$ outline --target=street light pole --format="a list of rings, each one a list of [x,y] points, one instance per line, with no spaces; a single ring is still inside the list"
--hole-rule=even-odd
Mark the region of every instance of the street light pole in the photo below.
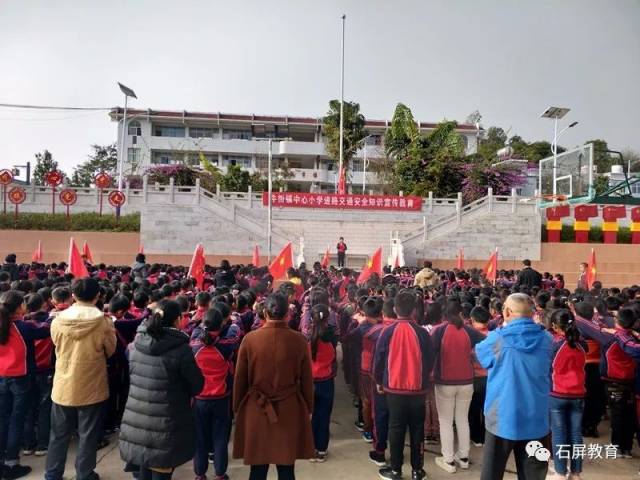
[[[340,116],[339,139],[340,143],[339,148],[339,163],[338,180],[336,186],[336,191],[338,186],[340,183],[340,176],[344,174],[343,169],[343,144],[344,112],[344,63],[345,41],[345,25],[346,15],[342,14],[342,30],[341,53],[341,86],[340,109]]]
[[[268,263],[271,264],[272,246],[272,143],[273,143],[271,138],[269,138],[268,143],[268,212],[267,235],[267,243]]]
[[[557,176],[557,136],[558,117],[556,116],[554,120],[554,131],[553,154],[553,195],[555,196],[557,193],[557,184],[556,180]]]
[[[118,163],[118,190],[122,191],[123,177],[123,168],[125,152],[125,142],[127,134],[126,130],[127,126],[126,123],[128,100],[128,95],[125,94],[124,106],[123,119],[122,131],[121,136],[121,151],[120,160]]]

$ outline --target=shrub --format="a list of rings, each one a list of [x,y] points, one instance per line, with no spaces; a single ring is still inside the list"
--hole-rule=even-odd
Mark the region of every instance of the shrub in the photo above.
[[[25,230],[78,231],[102,231],[125,232],[140,232],[140,213],[124,215],[116,222],[115,215],[107,215],[99,216],[98,213],[91,212],[81,213],[73,214],[67,219],[66,214],[32,213],[19,213],[17,220],[13,214],[0,214],[0,230],[14,229]]]
[[[560,242],[565,243],[575,243],[575,235],[573,225],[567,225],[563,224],[562,226]],[[602,228],[598,226],[592,226],[589,232],[589,243],[603,243],[603,235]],[[631,230],[627,227],[620,227],[618,233],[618,243],[623,244],[631,244]],[[548,242],[546,227],[544,224],[542,227],[542,242]]]

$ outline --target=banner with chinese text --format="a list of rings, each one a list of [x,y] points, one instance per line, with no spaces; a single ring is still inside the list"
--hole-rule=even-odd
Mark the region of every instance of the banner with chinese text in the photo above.
[[[419,211],[422,207],[422,198],[413,196],[375,195],[330,194],[314,193],[286,192],[272,192],[272,206],[277,207],[320,208],[347,209],[376,210],[411,211]],[[268,192],[263,192],[263,205],[268,206]]]

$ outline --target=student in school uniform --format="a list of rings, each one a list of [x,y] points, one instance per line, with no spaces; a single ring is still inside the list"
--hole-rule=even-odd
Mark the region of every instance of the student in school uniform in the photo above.
[[[474,389],[469,411],[469,416],[470,438],[475,447],[482,447],[484,443],[485,433],[484,414],[483,410],[486,395],[487,377],[487,370],[482,367],[477,360],[474,353],[474,384]],[[470,315],[471,319],[471,326],[484,336],[488,335],[488,324],[490,317],[490,313],[484,308],[479,306],[473,308]]]
[[[0,462],[1,478],[10,480],[23,477],[31,473],[31,467],[20,465],[19,455],[25,419],[29,405],[31,378],[36,368],[34,340],[49,338],[49,324],[36,325],[31,322],[26,322],[22,319],[26,311],[22,292],[10,290],[0,294]]]
[[[201,392],[197,395],[193,405],[196,429],[196,445],[193,463],[197,480],[205,480],[208,467],[208,452],[214,452],[215,480],[227,480],[228,448],[232,422],[231,411],[231,397],[233,381],[233,357],[239,345],[239,337],[226,338],[226,332],[229,328],[221,312],[215,308],[207,311],[202,319],[200,336],[191,343],[196,362],[204,378],[204,386]]]
[[[312,363],[312,371],[314,382],[314,407],[312,417],[312,427],[316,456],[310,461],[321,463],[325,461],[327,457],[330,433],[330,424],[335,392],[334,381],[337,370],[336,350],[337,340],[334,330],[328,323],[330,316],[330,311],[328,305],[316,305],[311,309],[312,325],[312,330],[309,341]]]

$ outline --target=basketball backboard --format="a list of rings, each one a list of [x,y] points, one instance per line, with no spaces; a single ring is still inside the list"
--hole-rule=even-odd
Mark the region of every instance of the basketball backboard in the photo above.
[[[593,144],[587,144],[575,149],[553,156],[547,157],[539,162],[539,193],[542,198],[541,206],[545,207],[552,203],[560,196],[565,197],[569,203],[588,203],[593,199],[595,192],[593,186]]]

